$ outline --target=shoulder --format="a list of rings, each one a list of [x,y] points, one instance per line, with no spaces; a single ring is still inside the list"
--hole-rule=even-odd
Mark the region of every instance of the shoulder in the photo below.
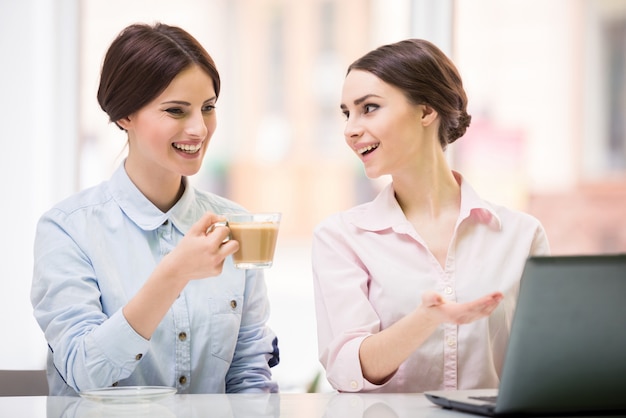
[[[330,227],[348,229],[357,233],[368,231],[377,233],[394,227],[406,223],[406,218],[395,197],[394,191],[391,182],[382,189],[374,199],[368,202],[360,204],[349,209],[335,214],[323,220],[318,226],[318,230]]]
[[[361,224],[369,218],[369,212],[372,202],[368,202],[351,208],[346,210],[334,213],[326,217],[315,226],[313,233],[313,246],[316,247],[323,245],[329,246],[335,248],[344,247],[348,248],[354,245],[355,241],[368,229],[364,229]]]
[[[524,211],[513,209],[503,206],[490,203],[498,217],[499,217],[502,223],[503,227],[508,226],[515,226],[533,229],[542,228],[542,225],[538,218]]]
[[[244,212],[248,211],[243,206],[229,199],[210,192],[205,191],[194,188],[195,198],[195,202],[203,211],[209,210],[217,214]]]
[[[537,218],[525,212],[488,201],[480,196],[460,173],[454,172],[454,174],[461,186],[461,197],[462,213],[475,215],[480,220],[500,229],[521,228],[526,230],[532,229],[542,228],[541,224]]]
[[[99,228],[106,228],[111,226],[110,218],[121,211],[107,189],[105,183],[102,184],[83,190],[60,201],[41,215],[36,225],[35,244],[35,252],[40,255],[61,248],[73,242],[77,244],[83,240],[93,238],[93,232]]]
[[[327,216],[318,223],[315,228],[315,231],[319,231],[327,229],[334,229],[339,228],[344,229],[350,227],[355,219],[357,219],[365,215],[372,204],[372,202],[368,202],[353,207],[349,209],[337,212]]]
[[[80,191],[58,202],[45,213],[44,213],[43,217],[50,216],[70,216],[82,211],[86,211],[95,207],[101,207],[114,199],[108,189],[107,184],[108,183],[104,182],[100,184]]]
[[[550,254],[550,248],[549,241],[544,227],[538,218],[528,213],[518,210],[511,209],[503,206],[492,205],[500,220],[502,233],[511,240],[520,243],[526,242],[529,246],[529,251],[531,255],[540,254]]]

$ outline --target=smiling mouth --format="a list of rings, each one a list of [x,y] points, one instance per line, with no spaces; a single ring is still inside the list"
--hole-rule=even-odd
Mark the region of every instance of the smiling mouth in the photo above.
[[[202,146],[202,142],[193,145],[187,144],[181,144],[173,143],[172,146],[176,149],[185,153],[191,154],[195,154],[196,153],[200,150]]]
[[[379,144],[374,144],[370,145],[357,149],[357,153],[358,153],[363,156],[368,154],[370,153],[379,147],[380,144],[378,143]]]

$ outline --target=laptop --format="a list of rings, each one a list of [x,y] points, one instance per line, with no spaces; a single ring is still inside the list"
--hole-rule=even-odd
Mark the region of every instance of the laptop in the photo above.
[[[424,393],[431,402],[442,407],[486,416],[527,415],[619,414],[626,417],[626,254],[584,256],[537,256],[528,258],[521,280],[519,296],[504,363],[499,388],[488,390],[429,391]]]

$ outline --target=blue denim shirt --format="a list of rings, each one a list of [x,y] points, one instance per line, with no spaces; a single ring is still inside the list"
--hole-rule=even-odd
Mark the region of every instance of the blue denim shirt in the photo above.
[[[51,395],[75,395],[79,391],[115,385],[155,385],[176,387],[179,393],[277,392],[277,384],[271,380],[270,364],[275,364],[275,335],[266,325],[270,313],[264,276],[261,270],[239,270],[233,267],[231,256],[226,260],[221,276],[189,282],[148,341],[137,334],[123,316],[122,309],[144,283],[160,260],[174,248],[191,226],[207,211],[219,213],[244,211],[241,207],[221,197],[194,189],[186,180],[184,194],[172,209],[163,214],[131,182],[122,164],[109,180],[66,199],[44,214],[38,223],[34,248],[34,269],[31,296],[35,316],[49,344],[48,377]]]

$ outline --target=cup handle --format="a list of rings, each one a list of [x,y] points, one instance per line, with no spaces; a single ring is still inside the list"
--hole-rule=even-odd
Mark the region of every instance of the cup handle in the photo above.
[[[220,222],[216,222],[209,226],[209,228],[207,229],[205,234],[207,235],[212,232],[215,228],[220,227],[228,227],[228,221],[218,221]],[[226,238],[221,242],[224,243],[228,242],[231,238],[230,231]]]

